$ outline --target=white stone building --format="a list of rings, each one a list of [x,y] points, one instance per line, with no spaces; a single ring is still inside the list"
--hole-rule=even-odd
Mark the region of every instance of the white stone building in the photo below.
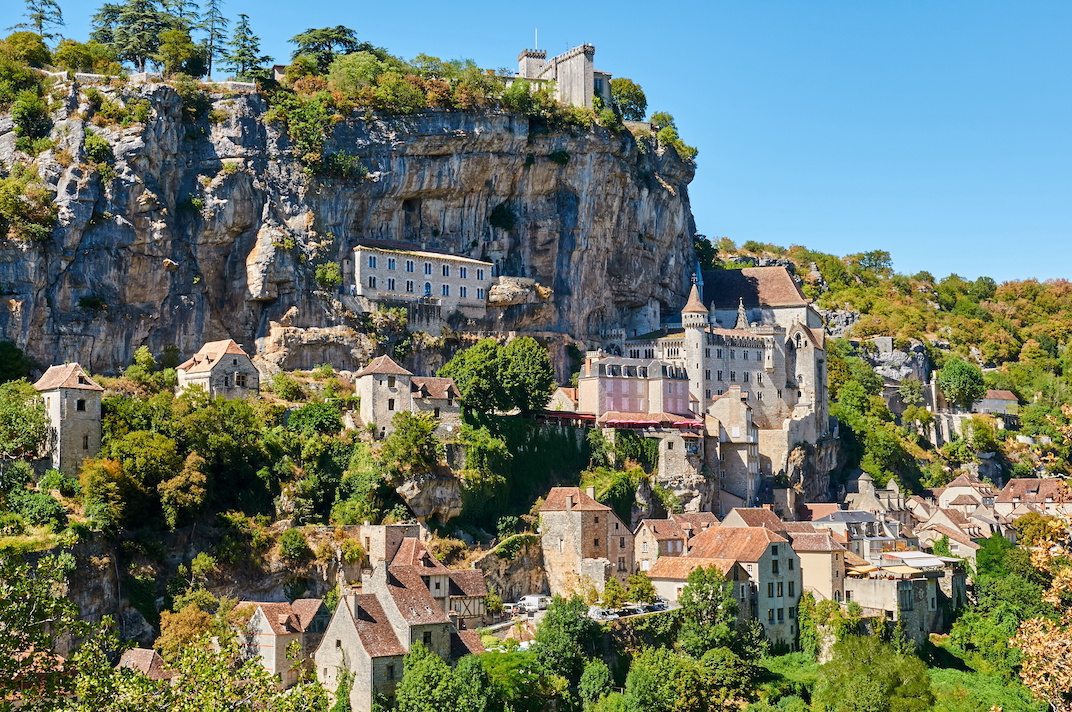
[[[385,354],[373,360],[356,374],[355,383],[356,394],[360,397],[360,418],[366,426],[375,425],[377,437],[383,438],[393,430],[393,418],[400,412],[422,412],[431,414],[439,423],[439,433],[441,437],[448,437],[460,428],[460,394],[452,379],[446,378],[415,376]]]
[[[95,457],[101,448],[101,399],[104,389],[98,384],[76,363],[50,367],[34,385],[44,402],[51,428],[51,434],[49,447],[52,466],[67,475],[74,476],[80,472],[83,460]]]
[[[600,96],[607,107],[612,103],[610,83],[611,74],[594,69],[595,46],[584,43],[548,60],[546,50],[525,49],[518,56],[519,70],[516,78],[537,82],[554,82],[555,98],[563,104],[594,108],[594,96]]]
[[[372,311],[382,304],[400,304],[425,302],[440,306],[443,316],[458,312],[470,318],[480,318],[485,315],[488,293],[495,279],[493,263],[451,254],[417,249],[407,250],[360,244],[352,251],[353,267],[350,293],[362,300],[365,311]]]
[[[223,397],[227,399],[242,398],[258,394],[260,376],[249,355],[233,339],[227,339],[205,343],[197,353],[176,368],[179,392],[191,386],[200,386],[212,397]]]

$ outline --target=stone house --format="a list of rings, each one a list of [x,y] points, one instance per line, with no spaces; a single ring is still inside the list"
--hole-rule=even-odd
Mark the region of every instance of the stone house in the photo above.
[[[495,278],[493,263],[448,253],[429,250],[414,246],[410,249],[395,249],[370,243],[357,245],[352,252],[352,269],[347,259],[343,266],[343,272],[351,285],[351,295],[356,296],[364,311],[373,311],[383,304],[410,305],[423,302],[436,305],[443,316],[458,312],[469,318],[481,318],[485,316],[489,292]]]
[[[626,358],[589,351],[578,378],[576,412],[595,414],[597,418],[609,412],[647,414],[667,414],[694,417],[690,410],[688,376],[682,367],[654,359]]]
[[[546,411],[557,412],[577,412],[578,406],[578,396],[576,388],[559,386],[554,392],[546,407]]]
[[[541,544],[551,594],[581,593],[589,584],[601,593],[607,580],[612,577],[626,586],[628,576],[635,572],[633,533],[611,508],[596,501],[594,487],[589,487],[586,492],[576,487],[553,487],[540,509],[540,524]]]
[[[405,538],[389,560],[381,562],[362,579],[362,594],[343,595],[314,656],[318,680],[330,691],[336,691],[343,672],[352,676],[350,702],[353,712],[370,712],[375,698],[381,697],[390,705],[393,701],[395,687],[403,674],[403,657],[416,641],[448,662],[466,654],[484,652],[476,630],[458,630],[454,621],[472,620],[484,614],[475,600],[487,595],[481,572],[452,570],[442,565],[417,538]]]
[[[972,413],[990,414],[1003,416],[1007,415],[1014,416],[1018,415],[1018,397],[1008,390],[991,390],[986,391],[983,398],[973,403]]]
[[[460,394],[452,379],[415,376],[386,355],[375,358],[355,375],[355,390],[360,399],[360,418],[365,425],[376,425],[376,436],[382,438],[393,432],[393,418],[400,412],[430,413],[439,423],[438,429],[441,436],[460,428]]]
[[[786,524],[771,510],[763,507],[755,507],[751,508],[739,507],[731,510],[721,522],[720,527],[736,528],[745,527],[762,527],[783,535],[787,530]]]
[[[420,538],[422,530],[420,525],[416,523],[410,523],[379,525],[366,524],[360,525],[359,540],[365,554],[364,568],[374,569],[382,563],[391,561],[400,548],[404,540],[408,538]]]
[[[139,648],[132,648],[123,652],[116,667],[132,669],[137,671],[154,681],[169,680],[174,677],[175,673],[167,668],[161,655],[153,649]]]
[[[675,522],[683,531],[686,536],[686,543],[693,537],[710,527],[720,524],[718,520],[713,513],[709,512],[698,512],[690,513],[686,512],[678,513],[670,513],[667,518]]]
[[[205,343],[190,359],[177,366],[178,388],[179,393],[190,386],[200,386],[211,398],[222,397],[227,399],[244,398],[259,394],[259,373],[248,354],[237,343],[230,339]]]
[[[281,687],[286,688],[298,683],[300,668],[310,666],[313,653],[319,645],[330,620],[331,615],[320,599],[297,599],[293,603],[281,602],[241,602],[240,606],[250,605],[254,607],[254,612],[246,627],[242,641],[245,654],[250,657],[258,656],[269,673],[279,678]],[[288,648],[295,643],[299,646],[300,657],[295,659],[288,658]]]
[[[910,526],[913,521],[910,504],[898,486],[896,478],[892,476],[884,488],[876,488],[871,475],[861,471],[853,484],[853,490],[845,493],[842,499],[848,510],[864,511],[883,515],[887,518],[896,519],[905,527]]]
[[[810,522],[817,530],[829,530],[833,537],[849,551],[870,562],[877,564],[885,552],[909,549],[916,542],[902,535],[904,530],[899,522],[873,513],[848,510],[838,510]]]
[[[832,600],[840,603],[844,600],[845,558],[846,549],[833,538],[829,531],[813,532],[792,531],[788,533],[790,543],[800,560],[803,590],[812,592],[817,600]]]
[[[900,622],[906,636],[918,646],[927,641],[930,632],[940,632],[940,615],[938,607],[939,591],[937,578],[922,575],[918,572],[901,574],[888,571],[865,576],[850,576],[845,579],[845,600],[857,602],[862,608],[865,616],[879,616],[890,622]]]
[[[686,556],[710,559],[727,559],[740,563],[748,573],[751,595],[753,616],[763,624],[766,635],[772,643],[794,646],[797,638],[797,614],[800,596],[803,588],[799,556],[793,550],[788,539],[765,527],[728,527],[723,525],[706,529],[691,540]]]
[[[655,561],[661,557],[668,556],[676,557],[683,555],[687,539],[686,534],[676,522],[670,519],[643,519],[634,532],[634,558],[639,571],[648,572]]]
[[[733,582],[733,596],[738,605],[738,620],[743,622],[752,619],[752,588],[747,570],[738,562],[727,559],[712,559],[688,556],[682,557],[662,558],[654,563],[648,573],[658,596],[672,602],[677,602],[687,582],[688,577],[696,568],[717,568],[727,580]]]
[[[584,43],[548,60],[546,50],[525,49],[518,56],[519,69],[515,79],[522,79],[539,83],[552,82],[556,99],[563,104],[589,108],[594,108],[594,97],[599,96],[607,107],[613,102],[610,88],[611,74],[594,69],[595,46]]]
[[[75,362],[48,368],[34,386],[43,399],[50,426],[49,452],[52,466],[69,476],[76,476],[80,471],[83,460],[96,457],[101,447],[101,399],[104,389],[98,384]]]
[[[996,495],[994,505],[996,513],[1002,517],[1010,520],[1032,511],[1045,515],[1058,516],[1072,516],[1072,490],[1060,479],[1013,478],[1009,480],[1001,491]]]
[[[745,393],[737,385],[728,388],[726,392],[712,399],[705,418],[705,440],[718,443],[717,449],[708,447],[706,462],[709,469],[718,474],[719,496],[718,505],[720,512],[726,512],[735,507],[746,507],[757,502],[760,489],[760,468],[759,431],[752,418],[752,410]]]

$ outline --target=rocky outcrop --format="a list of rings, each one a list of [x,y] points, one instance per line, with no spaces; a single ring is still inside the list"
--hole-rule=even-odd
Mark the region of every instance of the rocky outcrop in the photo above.
[[[425,474],[406,478],[395,489],[403,498],[411,511],[422,522],[431,517],[443,522],[462,514],[461,481],[452,474],[430,472]]]
[[[496,549],[490,551],[473,561],[472,567],[482,571],[489,591],[495,591],[504,601],[513,602],[528,594],[543,593],[549,590],[540,540],[538,536],[530,535],[518,535],[524,539],[515,552],[510,546],[511,555],[507,556]]]
[[[874,337],[867,342],[869,348],[861,349],[861,354],[879,376],[898,383],[906,378],[912,378],[922,383],[927,383],[930,378],[931,364],[924,345],[920,342],[914,340],[905,348],[895,348],[893,337]]]
[[[829,337],[840,338],[845,337],[849,330],[861,317],[861,313],[851,310],[846,310],[836,309],[834,310],[821,310],[820,312],[824,320],[826,333]]]
[[[686,191],[695,167],[647,141],[601,129],[548,130],[519,115],[502,112],[429,111],[412,117],[349,116],[334,124],[326,149],[354,154],[369,171],[367,178],[309,177],[298,160],[282,123],[269,121],[267,99],[256,93],[211,93],[211,110],[191,122],[175,89],[160,83],[98,87],[108,98],[149,101],[153,110],[147,124],[93,126],[115,150],[114,177],[109,180],[87,162],[84,143],[90,106],[76,83],[58,83],[53,137],[58,146],[36,158],[42,177],[55,192],[60,224],[42,244],[0,243],[0,338],[13,340],[41,362],[79,361],[94,372],[112,372],[130,363],[135,349],[144,343],[156,353],[173,344],[189,355],[204,341],[232,337],[274,368],[310,367],[329,360],[342,369],[359,365],[377,345],[368,325],[335,293],[318,288],[314,275],[316,265],[337,261],[349,279],[347,256],[360,239],[404,240],[494,262],[500,274],[536,280],[535,295],[513,295],[491,308],[485,329],[559,333],[595,345],[611,327],[629,328],[657,302],[665,314],[680,308],[695,264],[690,239],[695,230]],[[12,120],[0,116],[0,163],[27,159],[15,152]],[[490,214],[502,204],[515,217],[510,231],[490,225]]]

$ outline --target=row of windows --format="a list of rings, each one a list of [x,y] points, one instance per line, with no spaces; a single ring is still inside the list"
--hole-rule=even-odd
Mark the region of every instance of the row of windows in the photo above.
[[[378,263],[378,259],[376,255],[369,255],[367,260],[368,268],[376,268]],[[468,267],[460,266],[457,269],[458,277],[462,279],[468,279]],[[412,274],[415,270],[415,261],[407,259],[405,262],[405,271]],[[433,272],[433,265],[430,261],[423,263],[423,273],[430,276]],[[447,277],[451,276],[451,266],[447,264],[442,264],[441,271],[442,276]],[[387,258],[387,270],[396,270],[396,258]],[[485,277],[485,270],[479,267],[476,271],[476,279],[482,281]]]
[[[778,609],[768,609],[768,614],[767,618],[768,622],[774,622],[776,617],[779,622],[785,620],[784,611],[786,609],[780,608]],[[791,606],[788,610],[790,619],[796,618],[796,608]]]
[[[624,549],[625,546],[625,537],[620,537],[620,541],[619,546]],[[592,540],[594,546],[599,547],[600,545],[600,539],[596,538]]]
[[[729,382],[737,382],[737,371],[729,371]],[[743,372],[742,378],[745,383],[751,382],[751,372]],[[763,383],[763,373],[756,373],[755,376],[756,383],[761,384]],[[724,371],[718,369],[716,381],[724,381]],[[705,370],[705,380],[711,380],[712,370]]]
[[[771,559],[771,570],[772,574],[779,574],[779,561],[776,559]],[[788,564],[788,570],[794,570],[794,559],[790,558],[792,559],[787,560]],[[772,547],[772,555],[777,555],[777,545]]]
[[[783,582],[768,582],[768,587],[767,598],[781,597],[784,595]],[[795,596],[795,582],[791,581],[788,584],[788,596],[792,598]]]
[[[386,281],[386,289],[389,291],[397,291],[397,285],[396,279],[388,278]],[[415,284],[413,280],[406,280],[405,285],[405,291],[408,293],[415,293]],[[465,286],[458,286],[458,297],[464,299],[468,297],[468,288]],[[376,276],[369,276],[367,281],[368,287],[373,289],[377,288],[378,281]],[[441,296],[449,297],[451,292],[451,286],[445,284],[441,286]],[[424,286],[424,296],[432,296],[432,283],[426,282]],[[476,288],[476,298],[481,300],[485,298],[485,290],[482,288]]]
[[[729,349],[729,359],[737,359],[737,349]],[[754,360],[758,361],[762,359],[762,352],[757,350],[753,352],[750,352],[754,354]],[[749,360],[750,351],[742,349],[742,360]],[[724,351],[722,348],[717,348],[715,357],[720,359],[724,357],[723,355]],[[711,358],[711,348],[705,348],[705,358]]]

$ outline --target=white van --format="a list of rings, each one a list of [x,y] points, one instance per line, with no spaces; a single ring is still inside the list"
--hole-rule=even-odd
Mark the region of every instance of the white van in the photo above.
[[[518,608],[523,611],[529,612],[533,612],[546,609],[548,604],[548,597],[536,594],[532,594],[522,597],[518,602]]]

